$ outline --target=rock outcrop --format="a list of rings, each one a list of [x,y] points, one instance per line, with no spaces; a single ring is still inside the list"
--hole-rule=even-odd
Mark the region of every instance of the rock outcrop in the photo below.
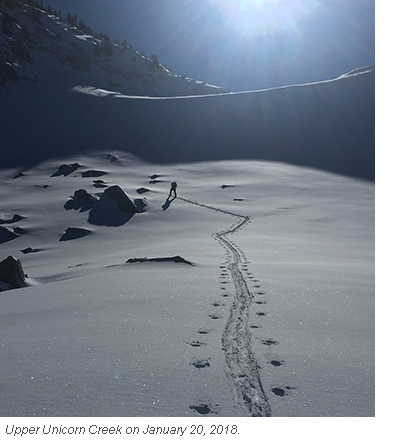
[[[139,212],[138,208],[133,202],[127,195],[120,186],[115,185],[106,189],[101,197],[101,200],[109,198],[115,201],[119,210],[124,212],[131,213],[135,213]]]
[[[0,226],[0,244],[12,240],[19,237],[18,236],[18,235],[6,228],[2,226]]]
[[[0,281],[1,281],[9,285],[13,288],[20,288],[24,284],[26,277],[20,261],[14,257],[10,255],[0,263]]]

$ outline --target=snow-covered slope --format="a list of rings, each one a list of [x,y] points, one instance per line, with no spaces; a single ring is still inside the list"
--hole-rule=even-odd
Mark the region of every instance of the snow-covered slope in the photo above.
[[[61,86],[77,77],[86,84],[101,88],[110,88],[126,94],[158,96],[156,95],[167,95],[215,94],[226,90],[173,73],[159,62],[155,56],[148,58],[132,48],[130,45],[113,42],[104,34],[99,37],[85,33],[80,29],[55,15],[20,1],[0,2],[1,23],[0,44],[0,87],[12,81],[47,82],[51,79]]]
[[[18,169],[1,170],[1,226],[18,237],[0,244],[2,258],[11,254],[20,260],[29,278],[25,288],[0,293],[0,371],[2,375],[1,416],[168,416],[191,417],[254,416],[374,416],[374,184],[291,165],[258,161],[227,161],[164,165],[146,163],[129,154],[114,151],[47,161],[18,174]],[[111,185],[120,185],[131,199],[146,199],[145,212],[133,214],[120,212],[114,203],[73,199],[76,190],[83,189],[96,198]],[[170,181],[178,182],[178,199],[167,199]],[[60,168],[61,164],[74,164],[74,169]]]
[[[54,16],[40,13],[37,22],[32,21],[32,7],[23,10],[7,8],[9,27],[0,37],[3,50],[0,56],[11,80],[15,73],[21,79],[7,82],[0,93],[0,261],[11,255],[20,260],[28,277],[26,287],[0,292],[0,371],[2,375],[1,416],[170,416],[174,417],[285,416],[374,416],[374,68],[360,68],[333,80],[243,93],[204,94],[206,86],[173,75],[130,49],[112,45],[112,55],[99,52],[103,42],[82,34]],[[178,182],[178,199],[167,198],[171,181]],[[113,195],[126,200],[126,206],[139,211],[121,211]],[[137,59],[125,65],[124,54],[133,54]],[[141,75],[125,75],[137,64]]]
[[[17,82],[8,81],[2,89],[0,99],[0,124],[3,167],[26,166],[57,156],[113,148],[132,153],[150,162],[180,162],[226,159],[261,159],[281,161],[318,168],[374,181],[375,163],[375,81],[374,68],[359,68],[336,79],[314,83],[238,93],[218,93],[224,90],[172,74],[161,65],[144,57],[129,47],[103,41],[85,34],[56,17],[29,6],[8,9],[3,2],[0,63],[6,76],[21,78]]]
[[[375,77],[373,68],[366,68],[362,71],[325,82],[234,94],[153,99],[131,98],[87,83],[83,72],[66,78],[64,83],[59,84],[57,77],[49,76],[42,83],[18,82],[10,85],[1,93],[0,108],[0,121],[3,150],[2,155],[2,166],[23,166],[59,156],[113,148],[133,153],[148,161],[157,163],[231,159],[260,159],[273,160],[308,166],[374,181],[375,162]]]

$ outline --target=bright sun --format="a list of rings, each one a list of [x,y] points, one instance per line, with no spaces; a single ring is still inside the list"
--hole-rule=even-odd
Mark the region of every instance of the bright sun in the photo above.
[[[311,13],[320,0],[204,0],[214,6],[219,10],[226,24],[241,34],[251,36],[269,34],[279,30],[296,29],[303,18]]]

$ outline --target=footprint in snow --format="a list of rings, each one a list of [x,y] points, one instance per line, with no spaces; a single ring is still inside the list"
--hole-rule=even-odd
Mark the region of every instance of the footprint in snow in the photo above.
[[[198,369],[205,368],[210,366],[209,359],[200,359],[198,360],[193,361],[195,362],[189,363],[193,366]]]
[[[289,391],[295,389],[295,388],[288,386],[284,386],[286,387],[275,387],[270,390],[277,396],[283,397],[289,394]]]
[[[267,314],[263,312],[257,312],[256,315],[261,316],[266,316]]]
[[[272,339],[268,339],[264,340],[265,339],[259,339],[259,341],[263,344],[267,346],[276,345],[280,342],[277,341]]]
[[[202,329],[204,328],[200,329],[196,332],[199,334],[204,335],[208,334],[212,332],[212,329]]]
[[[215,320],[217,319],[221,319],[223,317],[215,314],[210,314],[209,317]]]
[[[204,404],[201,404],[197,405],[191,405],[190,408],[191,409],[202,415],[206,415],[212,413],[214,413],[213,412],[209,406],[210,405]]]
[[[280,360],[273,359],[269,361],[270,364],[276,367],[277,367],[281,366],[285,364],[285,362],[281,360]]]
[[[193,347],[197,347],[206,346],[206,343],[205,343],[198,341],[190,341],[192,342],[188,342],[186,343]]]

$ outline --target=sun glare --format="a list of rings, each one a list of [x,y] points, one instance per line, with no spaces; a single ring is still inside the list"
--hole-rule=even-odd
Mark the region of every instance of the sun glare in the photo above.
[[[298,27],[302,19],[311,13],[315,8],[319,0],[204,0],[218,9],[226,24],[241,34],[248,36],[263,35],[272,33],[281,30],[291,30]]]

